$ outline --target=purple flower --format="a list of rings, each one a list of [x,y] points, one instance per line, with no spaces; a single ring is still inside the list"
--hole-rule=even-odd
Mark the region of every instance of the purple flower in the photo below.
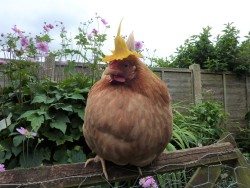
[[[36,58],[41,58],[49,56],[49,53],[44,53],[42,54],[38,54],[37,53]]]
[[[46,26],[47,25],[43,26],[44,31],[48,32],[49,30],[48,26],[47,28]]]
[[[67,33],[66,29],[64,28],[66,27],[62,27],[61,29],[61,33]]]
[[[94,28],[92,31],[93,34],[98,34],[98,31]]]
[[[101,19],[101,22],[105,25],[109,24],[108,23],[105,19]]]
[[[48,25],[44,25],[43,28],[47,33],[49,30],[54,28],[55,27],[51,24],[46,24]]]
[[[55,27],[51,24],[47,24],[46,26],[50,29],[53,29]]]
[[[8,63],[2,60],[0,60],[0,65],[6,65]]]
[[[92,34],[88,34],[87,37],[90,41],[92,37]]]
[[[44,42],[37,42],[37,46],[36,46],[38,50],[43,51],[41,52],[46,52],[47,53],[49,49],[48,44]]]
[[[148,176],[144,178],[142,178],[139,180],[139,184],[144,188],[158,188],[158,187],[153,177],[152,176]]]
[[[27,136],[36,136],[37,134],[38,133],[28,131],[28,130],[23,128],[23,127],[19,128],[16,128],[17,131],[21,134]]]
[[[68,64],[67,60],[65,61],[60,61],[59,60],[58,65],[67,65]]]
[[[26,61],[30,62],[34,62],[37,61],[33,58],[26,57]]]
[[[4,164],[0,164],[0,171],[5,171],[5,165]]]
[[[11,29],[16,33],[19,33],[17,34],[21,37],[23,37],[23,34],[21,30],[16,27],[16,25],[13,25],[15,26]]]
[[[21,40],[21,45],[25,48],[30,45],[30,43],[28,39],[24,37],[22,37]]]
[[[143,46],[143,42],[141,41],[135,41],[135,46],[136,50],[141,50]]]

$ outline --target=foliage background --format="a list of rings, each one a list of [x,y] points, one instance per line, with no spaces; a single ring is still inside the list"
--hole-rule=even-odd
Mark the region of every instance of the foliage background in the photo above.
[[[69,37],[62,21],[50,28],[48,23],[44,23],[43,32],[33,37],[13,26],[13,32],[1,35],[1,47],[8,62],[2,61],[1,72],[10,79],[10,84],[0,90],[0,103],[1,107],[0,118],[0,163],[5,165],[7,169],[23,167],[28,167],[66,163],[81,162],[85,161],[89,156],[93,155],[87,146],[83,137],[82,129],[84,113],[88,91],[100,76],[98,72],[98,64],[103,56],[102,47],[107,38],[105,31],[110,27],[104,19],[97,15],[96,17],[80,24],[78,29],[79,33],[73,38]],[[249,57],[247,51],[249,47],[249,36],[240,44],[238,40],[238,31],[231,23],[225,25],[224,34],[217,37],[216,42],[211,41],[210,27],[204,28],[202,34],[193,36],[177,49],[176,55],[171,57],[171,59],[148,56],[144,56],[146,62],[150,61],[149,66],[185,68],[194,63],[200,64],[202,68],[207,68],[213,71],[234,71],[238,73],[249,73]],[[213,101],[208,101],[198,106],[192,105],[187,108],[178,103],[173,106],[174,114],[174,135],[167,149],[169,151],[210,144],[217,140],[223,131],[223,125],[226,121],[226,116],[221,104]],[[48,77],[38,77],[38,70],[47,68],[43,62],[48,55],[55,57],[61,63],[66,65],[65,72],[68,78],[60,82],[55,82]],[[55,51],[49,50],[49,46],[53,40],[50,33],[52,29],[58,29],[62,48]],[[90,67],[91,73],[87,75],[78,74],[74,68],[77,61],[87,63]],[[142,48],[143,42],[137,41],[137,52],[144,54],[149,53],[148,48]],[[16,129],[22,127],[28,131],[24,135]],[[32,135],[33,131],[37,136]]]

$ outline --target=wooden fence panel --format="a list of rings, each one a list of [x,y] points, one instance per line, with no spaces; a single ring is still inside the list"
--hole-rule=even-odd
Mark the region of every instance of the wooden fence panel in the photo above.
[[[201,76],[202,88],[202,93],[203,101],[211,100],[211,99],[222,103],[223,105],[224,101],[224,93],[223,80],[223,76],[220,74],[210,73],[202,72]]]
[[[229,125],[231,130],[233,130],[237,131],[238,128],[239,130],[239,126],[242,127],[247,122],[243,119],[247,111],[246,84],[246,80],[245,76],[239,77],[235,75],[231,74],[227,74],[226,77],[226,89],[227,87],[226,96],[226,109],[229,114],[230,114],[229,121]]]
[[[211,98],[216,101],[220,101],[224,106],[225,111],[229,113],[229,126],[231,131],[233,132],[237,130],[239,125],[245,127],[248,125],[246,120],[244,120],[244,116],[250,109],[250,76],[242,76],[240,77],[235,74],[226,72],[218,73],[209,73],[204,70],[200,70],[199,65],[194,64],[188,69],[182,69],[152,68],[153,71],[167,84],[172,97],[172,103],[180,103],[181,105],[198,104]],[[65,65],[61,64],[52,58],[48,57],[46,62],[42,63],[43,69],[38,71],[41,76],[57,81],[64,80],[67,76],[65,73]],[[106,65],[107,64],[94,65],[90,65],[79,63],[76,66],[76,72],[92,76],[98,79],[101,75]],[[1,66],[0,68],[0,89],[5,86],[8,81],[1,73]]]
[[[190,104],[194,102],[193,88],[191,71],[190,70],[182,71],[177,71],[164,70],[162,73],[162,80],[167,84],[172,98],[172,102],[175,103],[179,102],[182,104]]]

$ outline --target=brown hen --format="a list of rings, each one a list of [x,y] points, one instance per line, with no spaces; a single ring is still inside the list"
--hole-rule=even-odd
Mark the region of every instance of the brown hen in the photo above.
[[[149,164],[161,154],[170,140],[172,135],[172,114],[170,96],[168,89],[165,83],[161,80],[138,58],[139,54],[129,50],[125,42],[120,36],[120,26],[115,41],[115,50],[112,56],[105,57],[104,60],[110,61],[108,66],[105,70],[102,77],[90,90],[85,111],[84,126],[84,136],[87,143],[91,150],[97,154],[96,159],[90,159],[86,162],[86,166],[91,161],[101,160],[105,177],[108,178],[104,160],[110,161],[118,165],[125,165],[129,164],[139,167],[143,167]],[[119,41],[117,42],[119,36]]]

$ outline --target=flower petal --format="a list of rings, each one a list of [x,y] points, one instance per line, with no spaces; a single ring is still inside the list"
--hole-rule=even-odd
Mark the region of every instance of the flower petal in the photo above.
[[[141,57],[141,55],[135,52],[133,52],[129,50],[125,41],[120,35],[121,26],[122,20],[121,21],[118,30],[117,35],[114,42],[115,42],[115,50],[111,52],[113,52],[113,54],[109,56],[105,56],[102,60],[104,62],[109,62],[115,60],[121,60],[128,57],[129,55],[133,55],[139,57]]]

